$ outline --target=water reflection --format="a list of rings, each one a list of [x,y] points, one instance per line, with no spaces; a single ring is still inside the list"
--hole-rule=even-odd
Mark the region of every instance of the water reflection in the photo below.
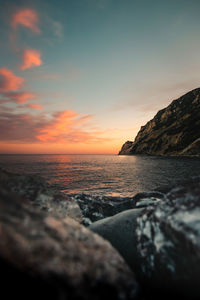
[[[46,178],[50,183],[58,185],[62,191],[69,193],[79,193],[84,192],[98,195],[131,196],[138,192],[155,189],[157,186],[170,184],[177,179],[183,179],[192,176],[200,174],[200,159],[178,158],[169,158],[141,156],[127,156],[105,155],[0,155],[0,166],[14,172],[39,174]]]

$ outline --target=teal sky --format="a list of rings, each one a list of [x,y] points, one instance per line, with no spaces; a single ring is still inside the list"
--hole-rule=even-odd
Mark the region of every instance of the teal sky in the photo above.
[[[115,153],[125,140],[133,140],[139,128],[147,122],[160,109],[166,106],[174,99],[188,91],[199,86],[200,78],[200,1],[193,0],[189,1],[183,0],[166,1],[160,0],[92,0],[10,1],[1,1],[0,23],[0,47],[1,51],[0,60],[0,68],[7,68],[19,76],[25,78],[25,90],[36,93],[37,97],[32,102],[43,106],[42,111],[32,110],[26,106],[21,105],[11,102],[1,104],[2,110],[9,107],[14,115],[23,113],[47,117],[59,111],[71,110],[81,115],[90,115],[92,120],[87,124],[82,125],[89,133],[100,134],[109,141],[103,141],[105,148],[102,152]],[[20,27],[14,34],[14,43],[11,39],[12,31],[10,24],[11,17],[16,11],[25,8],[33,10],[38,13],[40,34],[35,34],[26,28]],[[22,50],[27,48],[35,49],[41,52],[42,65],[25,70],[19,68]],[[8,141],[0,137],[4,144],[20,143],[12,138]],[[79,152],[80,147],[79,143],[73,143],[74,151]],[[84,151],[92,147],[90,143],[84,146]],[[23,139],[20,144],[29,143]],[[6,98],[4,93],[0,99]],[[97,144],[102,141],[97,139]]]

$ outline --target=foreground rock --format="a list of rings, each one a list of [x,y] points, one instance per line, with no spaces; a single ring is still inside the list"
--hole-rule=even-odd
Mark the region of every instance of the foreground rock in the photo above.
[[[145,126],[142,126],[136,137],[134,142],[129,141],[124,144],[119,154],[122,155],[143,154],[158,155],[177,155],[196,156],[200,156],[200,130],[199,132],[200,124],[200,88],[191,91],[178,99],[173,101],[168,107],[159,111],[153,119],[148,122]]]
[[[25,197],[33,206],[38,208],[46,212],[50,215],[62,218],[68,216],[78,221],[78,222],[82,222],[82,214],[79,205],[71,198],[55,189],[49,184],[41,177],[37,175],[21,174],[10,173],[10,172],[0,169],[0,187],[3,187],[5,190],[16,193],[20,196]]]
[[[101,300],[108,296],[111,299],[134,299],[137,289],[137,285],[135,280],[133,274],[118,253],[114,250],[110,244],[70,218],[59,219],[48,215],[37,210],[28,204],[28,201],[16,198],[16,195],[7,192],[1,189],[0,192],[0,253],[1,279],[1,293],[6,295],[6,299],[12,299],[13,297],[21,299],[67,299],[97,299]]]
[[[99,234],[111,242],[113,246],[117,249],[136,273],[137,277],[147,294],[157,294],[161,296],[175,295],[185,299],[200,299],[200,287],[199,283],[200,273],[200,177],[183,182],[177,186],[168,191],[164,201],[157,202],[157,204],[142,208],[129,210],[112,217],[97,222],[91,225],[90,229]]]

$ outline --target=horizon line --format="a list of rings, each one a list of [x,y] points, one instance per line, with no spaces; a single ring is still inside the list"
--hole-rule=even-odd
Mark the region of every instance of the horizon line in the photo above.
[[[0,155],[119,155],[116,153],[0,153]]]

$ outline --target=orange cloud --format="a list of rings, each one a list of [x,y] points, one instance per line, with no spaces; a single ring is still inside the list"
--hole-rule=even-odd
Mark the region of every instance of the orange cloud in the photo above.
[[[75,120],[74,120],[77,116],[78,118],[78,114],[70,110],[67,110],[62,112],[56,113],[55,112],[54,117],[53,121],[48,124],[43,128],[40,131],[40,135],[37,136],[37,139],[44,142],[51,141],[55,141],[60,140],[58,141],[63,141],[64,137],[62,136],[65,135],[71,128],[73,124],[74,126]]]
[[[40,51],[31,49],[28,49],[24,50],[22,58],[23,60],[22,66],[21,64],[20,69],[23,70],[29,69],[33,67],[40,66],[42,64],[41,55]]]
[[[6,93],[7,92],[18,90],[22,86],[24,82],[24,78],[20,77],[16,75],[10,70],[6,68],[0,68],[0,92]]]
[[[73,111],[69,110],[54,113],[51,117],[41,114],[33,115],[29,113],[14,113],[14,111],[6,110],[1,110],[0,113],[0,141],[8,141],[13,142],[17,141],[21,143],[49,143],[53,144],[60,143],[68,144],[85,143],[89,143],[93,142],[97,143],[107,140],[104,138],[102,138],[97,135],[89,130],[83,129],[83,125],[89,117],[80,116],[80,115]]]
[[[31,108],[38,110],[44,109],[43,108],[43,106],[39,104],[29,104],[28,107]]]
[[[92,129],[87,122],[91,119],[91,115],[80,115],[71,110],[57,112],[50,116],[43,113],[37,113],[33,114],[29,113],[18,113],[13,109],[7,108],[2,105],[0,111],[0,152],[5,153],[15,152],[24,153],[117,153],[124,141],[124,132],[120,135],[117,129],[113,130],[106,129],[108,130],[101,131],[96,128]]]
[[[14,102],[18,104],[22,104],[26,103],[30,100],[34,99],[37,96],[33,93],[27,92],[10,92],[12,93],[8,93],[5,95],[8,99],[9,100]]]
[[[39,18],[37,13],[35,10],[31,9],[22,9],[13,14],[11,20],[11,24],[12,28],[16,30],[19,27],[17,26],[22,26],[27,28],[31,30],[33,32],[37,34],[41,33],[40,32],[40,30],[38,26],[39,22]]]

